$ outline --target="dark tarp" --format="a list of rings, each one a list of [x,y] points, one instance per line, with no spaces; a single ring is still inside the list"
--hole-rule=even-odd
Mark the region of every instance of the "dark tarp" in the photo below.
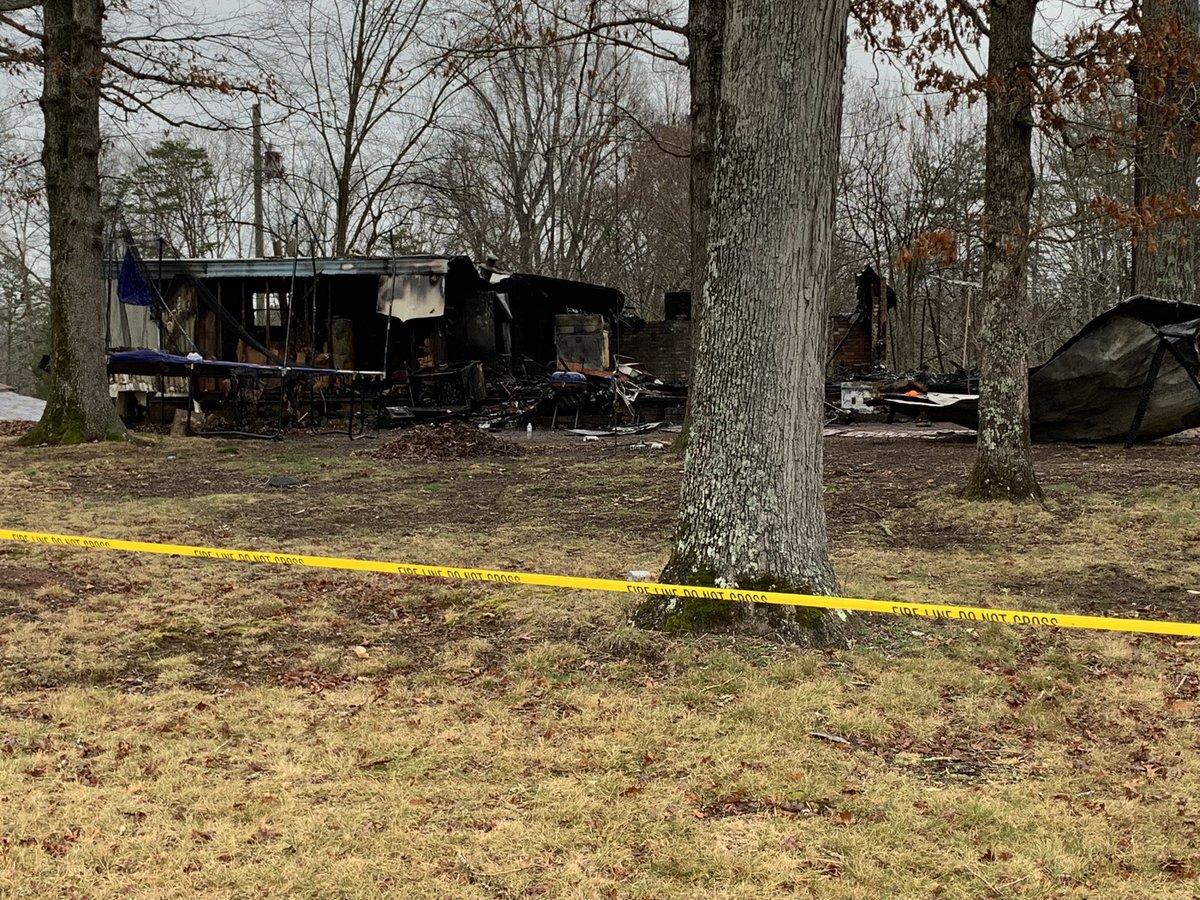
[[[1197,337],[1200,332],[1200,306],[1137,295],[1092,320],[1045,363],[1030,372],[1031,427],[1034,440],[1127,441],[1152,440],[1200,425],[1200,384],[1197,380]]]
[[[1041,365],[1030,371],[1031,434],[1034,441],[1068,441],[1133,442],[1151,440],[1200,426],[1200,357],[1197,342],[1200,332],[1200,305],[1173,302],[1137,295],[1096,317]],[[884,396],[889,407],[910,416],[923,411],[932,419],[977,427],[977,398],[972,395],[940,398],[933,392],[926,397]]]

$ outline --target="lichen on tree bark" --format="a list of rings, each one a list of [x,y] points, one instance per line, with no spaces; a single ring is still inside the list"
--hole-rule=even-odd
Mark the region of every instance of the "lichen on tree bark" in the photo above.
[[[833,194],[837,167],[848,1],[775,3],[768,0],[729,0],[727,7],[706,269],[690,400],[694,413],[685,460],[677,542],[663,581],[821,594],[835,593],[837,585],[828,555],[821,472],[826,286],[833,235]],[[653,597],[633,612],[639,625],[679,631],[752,630],[803,644],[833,643],[845,637],[846,615],[786,607]]]
[[[708,228],[710,218],[717,108],[719,103],[723,60],[726,0],[690,0],[688,23],[688,65],[691,100],[690,113],[689,202],[691,265],[690,273],[691,317],[694,329],[702,314],[702,287],[706,272]],[[673,453],[683,456],[691,433],[692,407],[690,403],[686,409],[681,433],[673,443]],[[693,362],[696,355],[693,343]]]

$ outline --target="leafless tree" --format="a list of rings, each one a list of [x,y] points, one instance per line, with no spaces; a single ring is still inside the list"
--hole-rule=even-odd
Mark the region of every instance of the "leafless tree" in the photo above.
[[[42,352],[47,322],[47,285],[44,275],[47,267],[44,253],[46,216],[43,185],[38,181],[32,166],[20,163],[21,151],[17,146],[5,146],[6,155],[12,162],[0,187],[0,332],[3,336],[0,348],[0,380],[24,393],[36,393],[41,385],[34,373],[34,367]]]
[[[556,19],[540,6],[515,12],[511,4],[497,1],[486,7],[488,18],[475,24],[502,48],[483,66],[463,71],[464,96],[461,113],[445,132],[440,163],[428,179],[437,198],[433,206],[445,209],[441,230],[454,240],[464,241],[478,256],[494,255],[511,268],[577,278],[591,268],[595,257],[612,249],[603,239],[613,200],[604,186],[619,181],[625,151],[633,138],[633,126],[623,112],[634,100],[632,51],[583,38],[511,49],[531,35],[553,28]]]
[[[281,147],[284,163],[298,159],[284,182],[310,234],[323,237],[329,253],[370,252],[385,234],[408,217],[412,174],[458,85],[447,77],[445,54],[433,39],[444,35],[444,12],[429,0],[287,0],[264,13],[263,30],[269,36],[280,86],[279,99],[288,117],[285,125],[277,129],[287,143]]]
[[[238,47],[219,29],[203,36],[203,15],[178,16],[175,6],[156,6],[152,12],[122,4],[115,19],[107,21],[101,0],[3,0],[0,4],[0,63],[12,68],[28,67],[41,73],[40,102],[45,122],[42,152],[48,214],[50,258],[51,389],[43,419],[22,439],[28,443],[69,443],[121,435],[124,429],[109,398],[104,345],[103,294],[101,288],[102,226],[99,171],[101,102],[106,96],[113,108],[129,114],[147,110],[167,121],[178,120],[168,100],[191,96],[193,91],[227,92],[255,86],[230,80],[231,53]]]

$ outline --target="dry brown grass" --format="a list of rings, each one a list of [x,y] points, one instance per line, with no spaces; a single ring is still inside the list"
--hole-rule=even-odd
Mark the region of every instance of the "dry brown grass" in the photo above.
[[[1194,897],[1198,827],[1200,658],[1192,641],[901,620],[870,621],[855,649],[806,655],[752,640],[668,640],[622,626],[627,598],[14,545],[0,546],[0,897],[785,897]],[[521,460],[408,467],[348,455],[346,443],[237,446],[164,440],[142,447],[0,452],[0,498],[7,527],[613,576],[661,564],[676,472],[672,459],[631,452],[537,452]],[[1185,587],[1199,587],[1200,494],[1146,488],[1118,494],[1063,483],[1048,511],[965,506],[936,489],[887,514],[888,540],[871,514],[834,533],[839,570],[853,595],[1128,613],[1151,604],[1179,612]],[[300,474],[306,484],[287,492],[262,487],[266,474]],[[962,541],[930,541],[932,521]]]

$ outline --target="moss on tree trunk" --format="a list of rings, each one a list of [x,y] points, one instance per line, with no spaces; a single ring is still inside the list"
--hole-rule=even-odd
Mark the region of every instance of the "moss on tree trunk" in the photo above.
[[[725,633],[749,633],[804,646],[831,646],[843,644],[851,629],[850,617],[842,611],[827,611],[811,607],[745,603],[715,599],[649,596],[635,609],[632,616],[633,624],[674,634]],[[819,585],[785,582],[772,578],[745,576],[739,579],[717,579],[710,570],[693,562],[682,560],[677,553],[662,573],[663,582],[703,587],[729,586],[745,590],[809,594],[834,592],[837,584],[822,577]]]

